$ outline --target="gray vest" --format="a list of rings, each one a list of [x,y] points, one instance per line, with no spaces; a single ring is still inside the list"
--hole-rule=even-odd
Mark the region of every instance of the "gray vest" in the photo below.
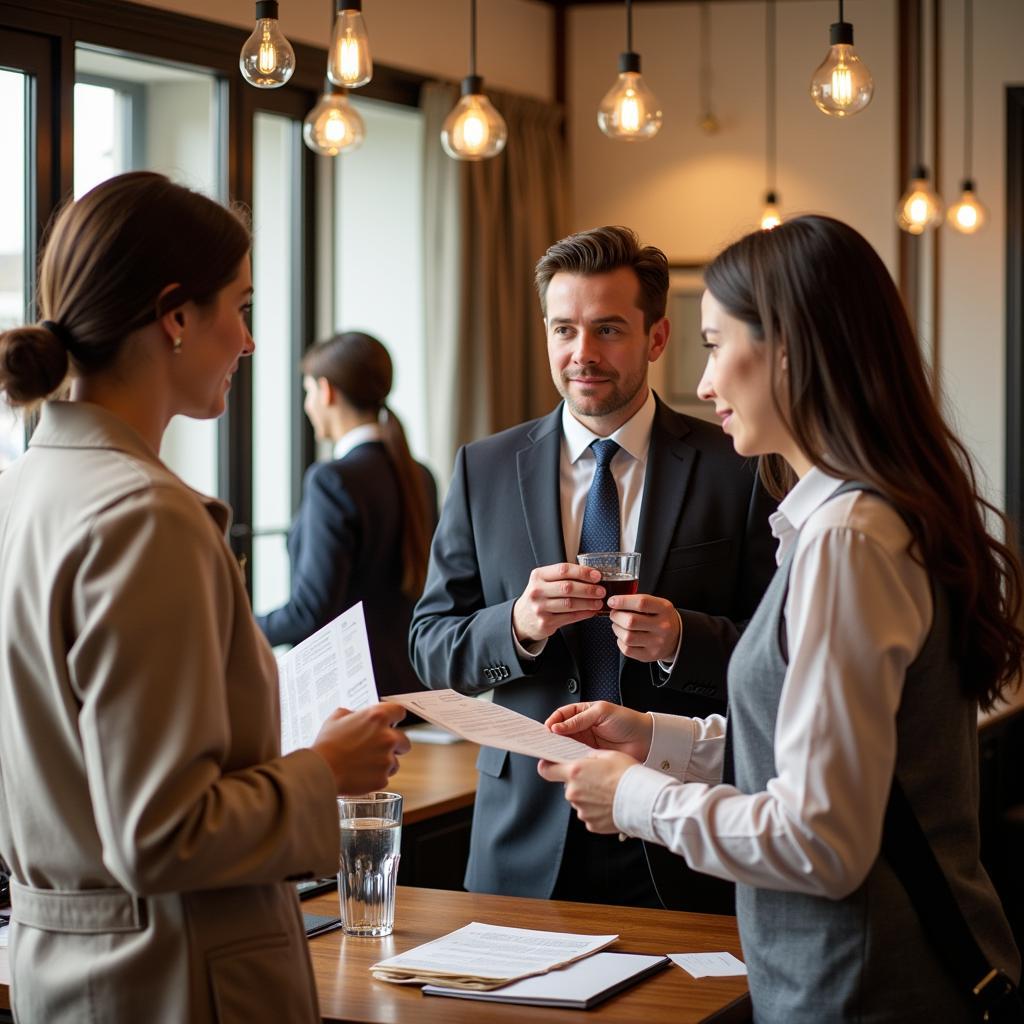
[[[737,913],[757,1024],[823,1024],[834,1021],[940,1024],[973,1020],[971,1013],[933,953],[902,886],[886,862],[879,857],[858,889],[841,900],[737,885]],[[934,621],[920,654],[908,669],[897,717],[897,775],[977,940],[991,961],[1016,979],[1021,962],[995,892],[979,860],[977,732],[977,704],[963,694],[952,653],[948,603],[942,593],[934,591]],[[745,793],[761,793],[776,774],[773,734],[787,662],[779,640],[784,636],[784,614],[793,550],[777,572],[735,650],[727,670],[730,701],[728,724],[737,788]],[[843,484],[832,497],[865,486]]]

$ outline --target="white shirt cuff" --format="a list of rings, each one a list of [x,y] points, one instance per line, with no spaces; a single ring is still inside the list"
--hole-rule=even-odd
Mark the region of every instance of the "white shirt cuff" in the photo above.
[[[667,661],[658,660],[658,667],[666,674],[671,674],[680,652],[683,636],[683,623],[678,609],[676,609],[676,613],[679,624],[679,637],[676,648],[671,660]]]
[[[642,765],[637,764],[628,768],[621,778],[617,786],[612,809],[614,823],[620,833],[650,841],[658,842],[654,829],[654,806],[663,789],[675,782],[671,777]]]
[[[652,740],[645,766],[674,777],[683,782],[691,758],[695,736],[695,728],[693,719],[676,715],[648,712],[653,722]]]

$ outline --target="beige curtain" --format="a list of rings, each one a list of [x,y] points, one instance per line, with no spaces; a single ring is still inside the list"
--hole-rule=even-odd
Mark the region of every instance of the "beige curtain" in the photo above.
[[[428,413],[430,457],[446,483],[457,446],[549,411],[557,399],[548,368],[544,331],[533,279],[533,267],[549,245],[564,235],[566,222],[566,156],[561,109],[538,101],[488,90],[488,95],[508,123],[507,147],[498,157],[477,163],[451,160],[440,146],[440,131],[445,117],[459,97],[455,86],[431,82],[422,89],[421,104],[425,117],[425,258]]]

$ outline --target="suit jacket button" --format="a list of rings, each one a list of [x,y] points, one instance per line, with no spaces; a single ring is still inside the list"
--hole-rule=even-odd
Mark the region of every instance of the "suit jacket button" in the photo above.
[[[567,682],[567,689],[570,694],[576,694],[579,689],[579,685],[578,681],[574,678],[569,678]]]
[[[670,762],[667,760],[663,760],[660,765],[660,769],[664,772],[668,772],[670,769]]]

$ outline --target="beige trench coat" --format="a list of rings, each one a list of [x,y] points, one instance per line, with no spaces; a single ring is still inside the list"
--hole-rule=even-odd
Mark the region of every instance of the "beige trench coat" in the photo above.
[[[334,784],[325,762],[307,749],[280,758],[277,676],[273,655],[253,620],[238,566],[224,538],[230,515],[225,505],[192,492],[163,466],[134,431],[96,405],[57,402],[46,405],[28,452],[0,477],[0,854],[12,870],[13,923],[10,946],[15,1018],[21,1022],[294,1022],[320,1019],[298,902],[288,879],[336,872],[339,843]]]

